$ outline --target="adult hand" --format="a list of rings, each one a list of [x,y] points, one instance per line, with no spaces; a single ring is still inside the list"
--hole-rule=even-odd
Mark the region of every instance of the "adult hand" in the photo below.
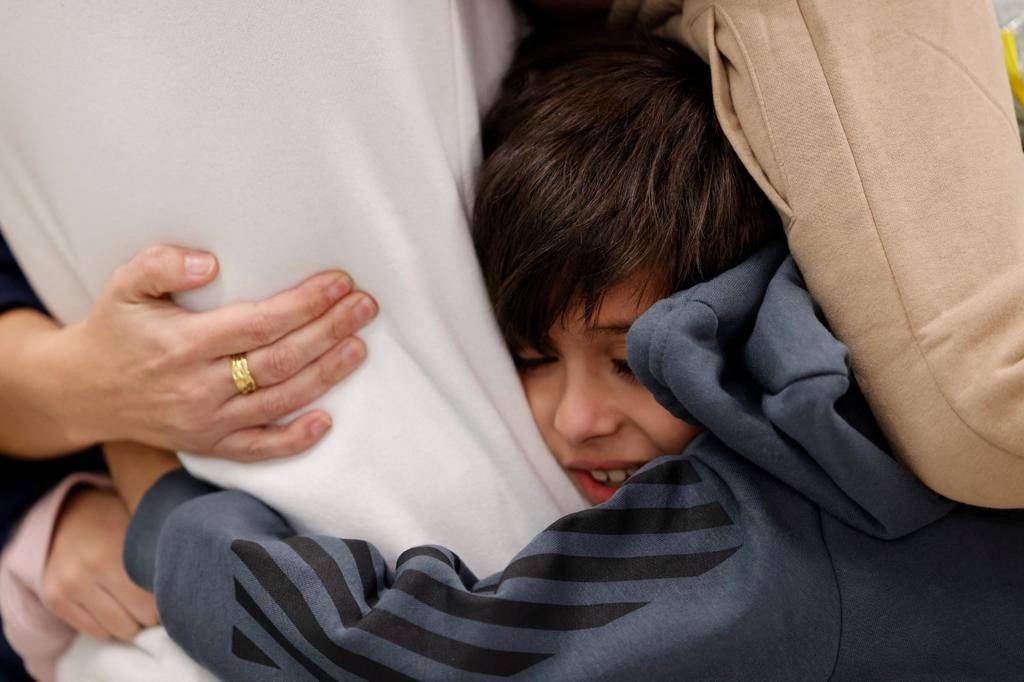
[[[319,440],[330,426],[330,416],[320,410],[308,412],[283,425],[270,425],[313,401],[359,366],[367,350],[353,334],[376,315],[377,306],[369,295],[356,291],[352,279],[343,272],[320,273],[292,289],[262,301],[229,305],[209,312],[194,313],[175,305],[168,295],[201,287],[216,277],[217,265],[213,255],[167,246],[149,248],[116,271],[85,321],[67,328],[60,348],[70,355],[71,369],[57,375],[76,379],[64,387],[67,411],[78,427],[92,429],[86,441],[132,440],[163,448],[244,460],[297,454]],[[247,352],[248,366],[260,389],[242,396],[231,379],[231,355]]]
[[[75,629],[101,641],[113,637],[124,640],[130,639],[142,628],[159,623],[154,597],[132,583],[123,566],[122,555],[129,513],[115,491],[83,487],[71,492],[65,502],[55,528],[43,577],[42,594],[44,605]]]

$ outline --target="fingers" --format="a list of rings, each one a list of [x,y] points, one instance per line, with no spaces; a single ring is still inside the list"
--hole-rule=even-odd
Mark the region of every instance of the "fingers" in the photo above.
[[[365,344],[357,337],[351,337],[329,350],[285,382],[266,388],[262,388],[251,394],[238,396],[228,401],[222,409],[224,423],[234,425],[238,429],[266,424],[280,419],[313,402],[335,384],[349,375],[359,366],[366,354]]]
[[[296,287],[259,302],[228,305],[220,309],[193,316],[189,323],[211,358],[245,352],[268,345],[319,317],[353,289],[352,279],[345,273],[335,271],[314,276]]]
[[[49,608],[59,617],[76,630],[101,641],[107,640],[112,637],[124,640],[132,639],[140,628],[140,623],[99,584],[93,584],[77,593],[74,601],[60,599],[48,604]]]
[[[132,638],[142,625],[152,623],[155,617],[155,606],[150,604],[151,598],[130,582],[122,562],[123,544],[128,522],[127,511],[115,492],[88,487],[73,490],[64,501],[51,540],[42,578],[42,600],[46,606],[73,627],[100,640],[113,636],[122,639]]]
[[[138,625],[144,628],[154,626],[160,622],[154,595],[140,588],[131,581],[123,567],[119,566],[118,571],[102,580],[101,585],[110,594]]]
[[[50,610],[73,629],[97,640],[104,641],[110,638],[109,632],[99,624],[89,611],[76,603],[70,602],[57,601],[46,605]]]
[[[89,612],[101,627],[113,637],[122,640],[131,640],[141,629],[139,623],[125,607],[101,585],[95,584],[91,589],[79,597],[79,605]]]
[[[148,248],[138,254],[130,261],[118,269],[112,279],[112,284],[121,299],[136,302],[197,288],[207,284],[216,276],[217,262],[212,254],[170,246],[163,245]]]
[[[259,387],[268,387],[281,383],[321,356],[331,348],[355,333],[376,315],[377,305],[370,296],[362,292],[357,292],[348,295],[323,315],[272,344],[255,350],[247,354],[248,366]],[[217,370],[223,373],[225,386],[228,393],[225,398],[238,392],[223,362]]]
[[[330,417],[324,411],[315,411],[301,416],[284,425],[275,425],[242,429],[229,435],[216,445],[215,455],[237,461],[255,461],[298,454],[309,448],[325,435],[331,424]]]

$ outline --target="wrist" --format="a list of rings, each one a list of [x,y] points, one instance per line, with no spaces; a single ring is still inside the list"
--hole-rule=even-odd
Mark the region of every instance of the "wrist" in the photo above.
[[[192,477],[184,468],[166,473],[146,492],[133,515],[125,538],[124,557],[125,566],[129,575],[136,584],[148,591],[154,590],[157,566],[157,554],[161,533],[166,523],[176,509],[196,498],[211,493],[218,492],[219,489]]]
[[[38,377],[39,397],[46,414],[53,415],[56,427],[70,450],[83,449],[116,437],[111,431],[102,410],[97,410],[99,392],[85,336],[85,322],[80,322],[66,327],[55,327],[43,333],[27,352],[26,365]]]
[[[110,442],[103,445],[103,452],[111,477],[120,496],[130,511],[134,512],[145,493],[165,474],[182,466],[173,452],[150,447],[139,443],[127,442]]]

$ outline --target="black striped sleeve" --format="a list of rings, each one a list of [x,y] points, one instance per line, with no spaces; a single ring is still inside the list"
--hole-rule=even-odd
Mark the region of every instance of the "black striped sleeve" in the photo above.
[[[401,680],[410,679],[455,679],[464,674],[503,677],[546,674],[563,657],[577,656],[576,649],[618,639],[637,628],[658,601],[679,596],[683,584],[714,571],[743,549],[727,510],[704,492],[694,496],[702,481],[684,460],[668,459],[642,472],[606,505],[561,519],[541,534],[496,577],[477,582],[452,550],[433,546],[413,548],[400,557],[393,573],[387,570],[378,551],[365,541],[295,535],[275,513],[251,497],[232,491],[200,496],[179,507],[161,533],[173,538],[175,556],[158,556],[156,587],[165,623],[187,651],[227,680],[279,670],[288,678]],[[617,655],[644,655],[642,650]]]

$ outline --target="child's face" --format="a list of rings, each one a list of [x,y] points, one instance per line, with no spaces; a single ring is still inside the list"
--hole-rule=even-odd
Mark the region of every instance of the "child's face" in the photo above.
[[[550,334],[555,354],[545,357],[531,348],[518,352],[522,383],[535,420],[548,447],[591,503],[598,504],[609,499],[625,479],[646,462],[665,454],[678,454],[701,429],[673,418],[634,377],[626,362],[626,333],[629,327],[654,301],[636,299],[634,286],[628,282],[613,289],[605,298],[598,313],[590,324],[584,324],[576,313],[570,316],[574,322],[554,325]]]

